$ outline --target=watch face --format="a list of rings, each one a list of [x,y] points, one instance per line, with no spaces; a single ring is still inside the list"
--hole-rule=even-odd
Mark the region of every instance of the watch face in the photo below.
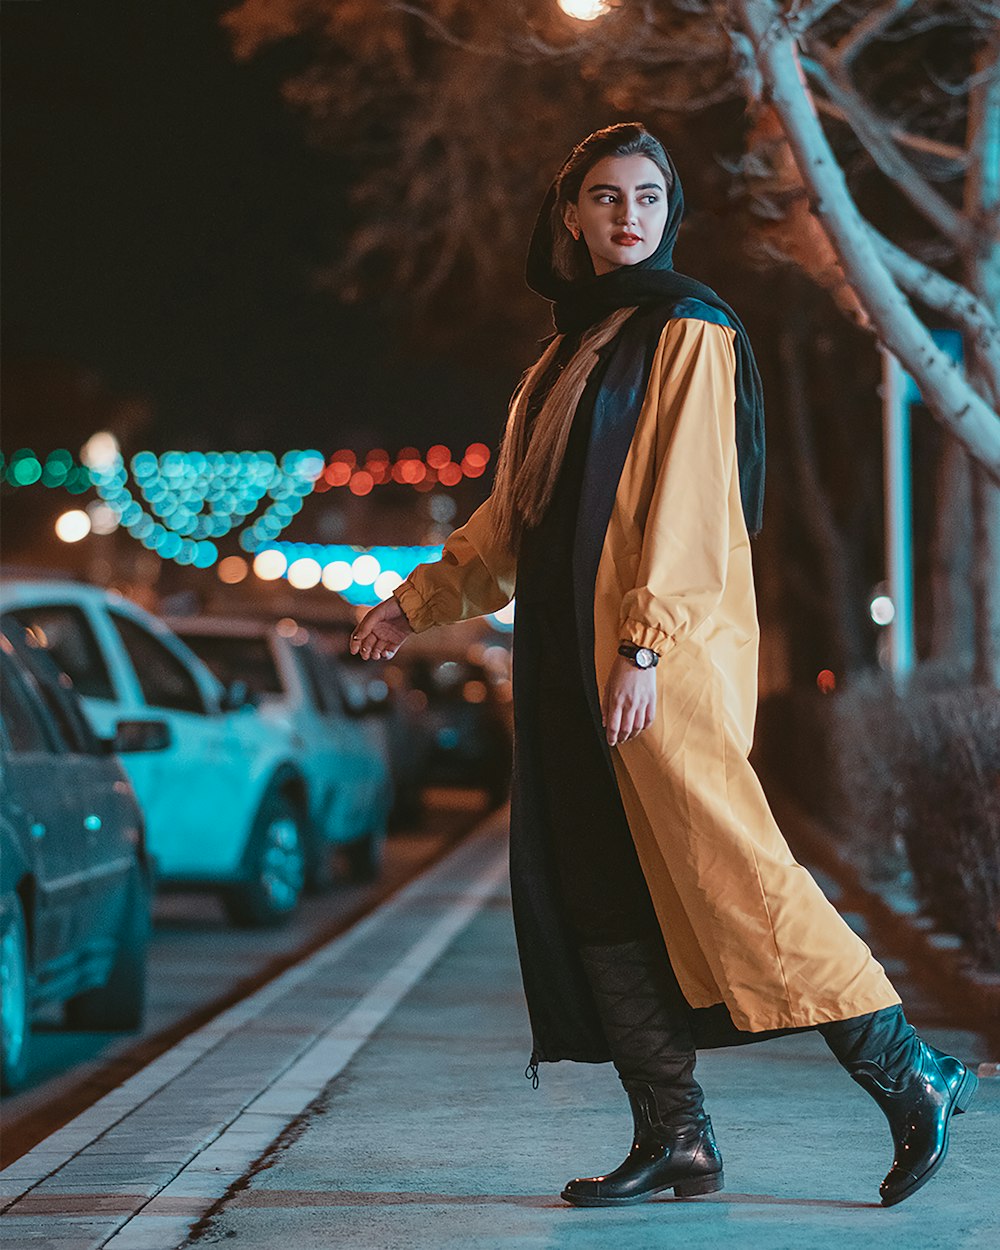
[[[641,647],[636,651],[635,658],[637,665],[643,668],[647,668],[652,665],[654,658],[654,653],[648,648]]]

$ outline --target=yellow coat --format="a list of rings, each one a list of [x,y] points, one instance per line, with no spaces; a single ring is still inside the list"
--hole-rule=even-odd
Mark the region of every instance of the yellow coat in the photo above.
[[[829,903],[806,869],[796,862],[778,828],[749,759],[757,704],[758,629],[750,545],[741,502],[735,439],[735,331],[727,324],[676,315],[665,322],[614,497],[597,570],[594,600],[594,663],[599,691],[604,690],[620,640],[629,640],[658,652],[656,714],[652,726],[610,751],[622,801],[678,983],[692,1009],[724,1003],[737,1027],[751,1032],[802,1027],[867,1013],[900,1002],[880,964]],[[446,542],[441,562],[421,565],[393,592],[415,631],[496,611],[515,596],[516,562],[489,543],[489,499]]]

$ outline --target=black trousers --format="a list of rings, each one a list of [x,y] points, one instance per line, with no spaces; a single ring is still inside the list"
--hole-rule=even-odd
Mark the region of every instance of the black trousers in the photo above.
[[[546,820],[568,917],[580,944],[611,944],[628,941],[659,929],[658,924],[615,781],[609,770],[585,695],[575,633],[562,599],[530,604],[530,610],[539,613],[541,642],[537,675],[540,760]]]

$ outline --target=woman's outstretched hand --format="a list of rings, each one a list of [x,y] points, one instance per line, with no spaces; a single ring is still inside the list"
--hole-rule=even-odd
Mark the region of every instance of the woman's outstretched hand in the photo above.
[[[656,708],[656,681],[654,668],[640,669],[620,654],[615,660],[606,685],[602,705],[602,720],[609,746],[614,746],[635,737],[652,723]]]
[[[391,659],[405,639],[414,632],[395,597],[391,595],[367,613],[352,633],[349,644],[351,654],[361,654],[363,659]]]

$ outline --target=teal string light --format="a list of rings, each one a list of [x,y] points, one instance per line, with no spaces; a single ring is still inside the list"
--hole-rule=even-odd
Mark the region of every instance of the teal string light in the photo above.
[[[163,558],[200,568],[210,567],[219,556],[215,541],[239,530],[239,544],[251,554],[277,538],[301,509],[304,498],[312,492],[325,464],[322,453],[312,450],[292,450],[278,459],[272,452],[166,452],[160,455],[147,451],[136,453],[128,468],[120,455],[90,473],[100,498],[114,510],[129,533]]]

